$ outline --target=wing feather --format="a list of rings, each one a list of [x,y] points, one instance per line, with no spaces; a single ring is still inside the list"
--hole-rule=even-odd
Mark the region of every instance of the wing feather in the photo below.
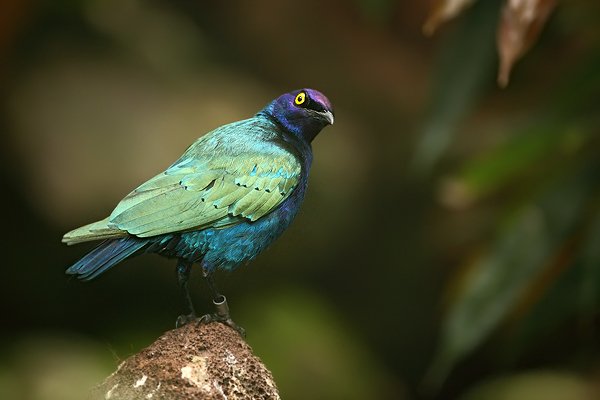
[[[249,218],[252,222],[254,219],[254,213],[258,210],[271,198],[272,194],[262,190],[260,196],[253,201],[252,204],[248,205],[244,211],[243,209],[242,215],[247,218]]]
[[[277,143],[276,127],[268,121],[255,118],[226,125],[200,138],[186,150],[182,157],[166,170],[147,181],[126,196],[106,219],[68,233],[63,240],[72,243],[102,238],[119,237],[129,234],[143,237],[209,227],[223,228],[244,220],[255,221],[267,214],[284,201],[298,184],[302,168],[299,159]]]
[[[260,218],[268,213],[282,202],[285,197],[280,194],[281,193],[277,192],[272,192],[272,196],[261,206],[259,210],[255,211],[250,220],[254,221]]]
[[[259,200],[265,192],[263,191],[256,190],[252,188],[248,188],[248,190],[246,194],[235,202],[230,209],[233,216],[241,215],[245,217],[247,216],[246,211],[249,208]]]
[[[140,186],[119,203],[109,218],[109,226],[143,237],[212,226],[218,227],[230,225],[243,219],[254,221],[270,212],[287,197],[298,183],[301,171],[301,165],[294,155],[272,141],[260,142],[260,146],[250,145],[248,141],[236,145],[235,141],[220,142],[215,145],[209,134],[193,144],[179,160],[165,171]]]
[[[100,240],[126,236],[127,232],[120,231],[119,229],[111,228],[108,225],[108,218],[103,219],[105,220],[98,221],[73,230],[67,233],[63,237],[62,242],[66,243],[70,245],[93,240]]]
[[[213,202],[213,205],[217,206],[217,208],[221,208],[228,207],[232,204],[237,200],[247,193],[247,188],[241,188],[236,186],[235,189],[230,190],[229,192]]]

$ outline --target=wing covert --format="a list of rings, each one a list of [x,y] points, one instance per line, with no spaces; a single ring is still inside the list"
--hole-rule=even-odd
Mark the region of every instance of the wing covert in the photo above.
[[[226,155],[217,152],[207,159],[203,149],[188,149],[182,158],[165,171],[141,185],[122,200],[109,217],[108,226],[142,237],[214,226],[219,227],[235,223],[244,219],[254,221],[267,214],[281,203],[291,193],[298,183],[301,171],[300,163],[294,156],[278,146],[273,144],[260,152],[248,152]],[[200,146],[203,144],[201,140],[192,145]]]

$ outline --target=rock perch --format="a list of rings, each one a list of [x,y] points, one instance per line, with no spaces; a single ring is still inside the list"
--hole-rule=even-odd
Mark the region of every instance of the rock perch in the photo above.
[[[122,362],[116,370],[91,392],[91,399],[131,400],[136,399],[200,399],[204,400],[281,399],[271,373],[253,353],[251,348],[234,329],[219,323],[202,324],[190,323],[179,328],[167,332],[148,347]]]

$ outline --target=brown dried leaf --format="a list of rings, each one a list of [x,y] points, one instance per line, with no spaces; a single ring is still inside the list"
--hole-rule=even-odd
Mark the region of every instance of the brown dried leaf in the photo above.
[[[463,10],[472,4],[476,0],[434,0],[432,6],[429,16],[423,27],[424,34],[429,36],[432,35],[440,24],[455,17]]]
[[[501,21],[498,31],[497,38],[497,43],[500,60],[500,64],[498,76],[498,83],[502,88],[508,84],[511,70],[516,61],[524,55],[536,41],[546,21],[556,5],[556,0],[507,0],[502,12]]]

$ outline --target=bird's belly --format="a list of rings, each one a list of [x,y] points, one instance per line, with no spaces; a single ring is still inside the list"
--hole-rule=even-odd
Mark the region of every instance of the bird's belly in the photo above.
[[[208,244],[208,248],[202,259],[201,264],[203,268],[209,271],[219,268],[220,269],[231,270],[237,267],[241,264],[253,259],[270,245],[283,231],[287,226],[276,225],[274,219],[259,224],[260,220],[253,223],[244,223],[228,228],[219,230],[215,230],[211,239]]]
[[[194,263],[198,262],[208,272],[218,269],[233,270],[240,265],[253,259],[279,237],[290,224],[297,213],[298,207],[289,203],[284,202],[280,208],[258,220],[253,222],[248,221],[224,228],[219,229],[213,228],[168,235],[164,237],[154,251],[170,257],[182,258]]]

